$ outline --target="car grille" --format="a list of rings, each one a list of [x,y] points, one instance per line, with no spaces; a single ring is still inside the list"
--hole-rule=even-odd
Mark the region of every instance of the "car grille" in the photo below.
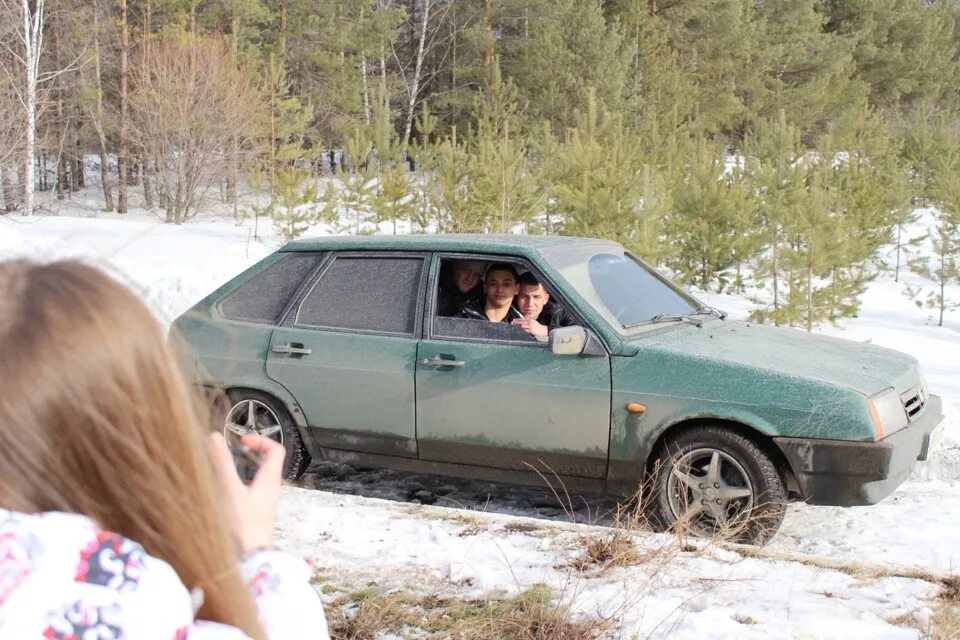
[[[916,420],[921,414],[925,405],[926,399],[926,395],[922,386],[918,386],[901,395],[905,411],[909,422]]]

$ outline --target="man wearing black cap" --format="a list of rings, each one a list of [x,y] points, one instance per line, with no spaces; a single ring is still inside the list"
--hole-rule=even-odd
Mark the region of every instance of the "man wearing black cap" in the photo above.
[[[441,275],[436,315],[441,316],[454,316],[459,314],[465,307],[478,305],[483,299],[483,289],[481,281],[482,266],[475,261],[459,260],[443,266],[445,272]]]

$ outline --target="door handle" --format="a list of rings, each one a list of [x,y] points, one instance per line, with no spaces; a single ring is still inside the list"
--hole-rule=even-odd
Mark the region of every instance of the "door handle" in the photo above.
[[[419,365],[426,367],[464,367],[467,362],[459,360],[442,359],[438,356],[431,359],[421,359],[418,361]]]
[[[281,344],[272,347],[272,352],[280,354],[291,355],[311,355],[313,349]]]

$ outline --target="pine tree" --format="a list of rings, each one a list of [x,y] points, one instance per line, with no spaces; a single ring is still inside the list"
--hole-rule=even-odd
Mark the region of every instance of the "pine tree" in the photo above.
[[[657,12],[668,32],[671,48],[678,52],[681,63],[690,70],[696,87],[695,102],[691,118],[695,121],[699,132],[709,136],[717,134],[739,138],[744,125],[752,116],[746,103],[749,97],[763,91],[760,76],[761,68],[758,64],[760,51],[758,43],[760,28],[752,0],[703,0],[696,2],[665,3]]]
[[[612,0],[605,3],[608,17],[619,21],[624,42],[624,51],[632,53],[625,86],[624,103],[624,125],[640,136],[649,153],[656,154],[658,149],[650,138],[655,130],[661,133],[678,129],[693,116],[697,99],[697,89],[692,60],[684,58],[671,43],[672,23],[660,13],[652,10],[652,6],[648,1],[626,0]]]
[[[938,310],[938,326],[943,326],[945,311],[960,308],[960,299],[951,298],[947,291],[947,286],[960,284],[960,133],[954,128],[950,128],[946,151],[935,164],[936,175],[933,190],[938,205],[935,230],[930,234],[932,249],[931,255],[918,255],[909,261],[910,270],[935,284],[932,288],[922,286],[908,292],[917,298],[917,305]]]
[[[266,71],[266,92],[269,102],[269,156],[267,160],[267,173],[272,183],[279,171],[305,156],[304,140],[311,116],[311,109],[302,103],[298,96],[292,94],[292,87],[287,77],[284,60],[270,53]]]
[[[731,283],[736,284],[731,271],[749,257],[745,253],[748,248],[750,214],[752,210],[739,170],[728,170],[725,147],[700,138],[694,146],[684,180],[677,184],[672,199],[673,204],[667,223],[676,251],[674,257],[666,263],[677,273],[681,280],[706,289],[716,283],[720,289]]]
[[[882,246],[893,241],[895,237],[894,231],[910,219],[910,195],[907,186],[908,171],[901,160],[901,141],[893,135],[886,120],[874,111],[864,108],[837,123],[834,127],[837,133],[825,138],[831,142],[821,144],[821,154],[833,158],[834,192],[839,195],[838,206],[845,223],[844,254],[850,264],[864,264],[874,259]]]
[[[827,0],[821,4],[829,18],[825,30],[853,39],[855,43],[853,54],[856,67],[856,77],[868,87],[871,105],[881,107],[899,107],[930,99],[935,100],[954,92],[960,81],[960,63],[956,56],[958,44],[955,33],[954,3],[947,0]]]
[[[468,168],[471,164],[471,157],[464,144],[459,140],[455,126],[449,136],[435,145],[435,149],[424,160],[428,208],[436,219],[438,232],[450,232],[455,233],[478,232],[484,230],[484,218],[472,207],[468,185],[470,172]]]
[[[812,142],[816,134],[823,132],[829,123],[852,109],[856,110],[866,99],[866,91],[862,84],[853,82],[853,42],[849,37],[823,30],[827,17],[817,10],[820,0],[770,0],[758,4],[756,8],[758,48],[755,57],[762,90],[744,95],[744,102],[755,117],[775,117],[783,109],[788,120],[799,128],[804,139]]]
[[[352,165],[346,176],[341,196],[341,202],[348,215],[352,215],[354,233],[360,234],[363,223],[367,221],[370,206],[377,189],[371,154],[374,145],[365,131],[357,127],[347,144],[347,153]]]
[[[279,169],[274,178],[274,197],[269,212],[275,229],[286,243],[303,234],[311,225],[317,222],[318,218],[315,201],[317,196],[317,187],[312,183],[304,186],[304,182],[310,181],[310,174],[291,167]]]
[[[902,140],[902,155],[910,171],[910,179],[913,195],[923,204],[931,197],[934,178],[933,167],[937,160],[945,151],[943,141],[947,135],[942,109],[935,103],[929,100],[923,100],[914,105],[901,116],[899,124]]]
[[[529,144],[520,131],[518,109],[513,85],[501,81],[498,71],[485,95],[478,97],[475,106],[476,128],[469,142],[471,152],[467,166],[468,207],[472,218],[483,220],[483,229],[490,232],[511,233],[518,226],[526,226],[542,209],[543,196],[538,187],[536,170],[529,153]]]
[[[806,172],[799,130],[787,121],[782,111],[776,120],[760,119],[744,142],[745,181],[756,201],[757,226],[762,230],[762,252],[757,260],[754,277],[761,289],[770,288],[768,297],[756,300],[762,306],[751,315],[761,321],[769,320],[777,324],[793,322],[792,310],[787,304],[789,266],[787,262],[793,247],[789,238],[790,227],[806,191]]]
[[[655,171],[645,161],[641,150],[631,139],[620,118],[606,111],[591,90],[585,112],[579,115],[576,127],[570,129],[563,144],[559,145],[547,162],[547,178],[550,190],[551,207],[557,211],[563,234],[608,238],[622,243],[644,257],[655,261],[659,254],[660,216]]]
[[[373,130],[374,148],[376,155],[373,169],[377,182],[376,191],[370,203],[378,222],[391,221],[393,226],[393,233],[397,234],[397,220],[410,219],[417,206],[415,196],[406,175],[404,158],[405,146],[393,126],[391,109],[385,95],[380,95]]]
[[[625,44],[618,22],[606,22],[601,1],[597,0],[555,0],[545,4],[546,10],[531,34],[529,44],[524,48],[522,57],[505,62],[504,69],[509,76],[516,79],[520,101],[527,105],[526,114],[534,121],[547,121],[559,131],[574,124],[577,113],[587,110],[588,88],[594,88],[598,99],[614,112],[620,109],[625,94],[628,67],[633,58],[632,43]]]

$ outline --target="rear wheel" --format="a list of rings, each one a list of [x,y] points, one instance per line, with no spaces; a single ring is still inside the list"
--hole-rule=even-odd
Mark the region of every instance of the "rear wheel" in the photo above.
[[[310,462],[310,457],[304,446],[299,432],[291,417],[282,405],[269,395],[254,390],[232,390],[227,395],[226,409],[223,420],[223,433],[228,443],[237,442],[243,435],[255,433],[273,439],[284,446],[286,453],[283,470],[283,477],[287,480],[295,480],[304,472]]]
[[[702,537],[711,537],[755,544],[764,544],[772,538],[782,523],[787,503],[787,491],[783,474],[776,464],[755,442],[735,432],[716,426],[702,426],[689,429],[666,441],[654,460],[652,483],[653,491],[648,502],[648,514],[656,525],[663,529],[678,528]]]

